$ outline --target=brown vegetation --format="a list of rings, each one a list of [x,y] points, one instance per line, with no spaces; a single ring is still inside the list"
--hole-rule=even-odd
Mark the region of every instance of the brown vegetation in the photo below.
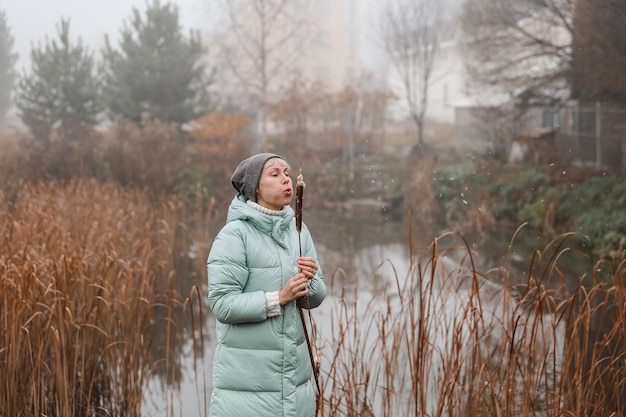
[[[427,416],[463,415],[468,416],[623,416],[626,412],[626,354],[625,276],[626,264],[624,260],[614,271],[614,281],[607,285],[597,285],[591,289],[580,287],[567,295],[538,284],[559,277],[558,259],[564,250],[564,239],[549,246],[544,254],[535,260],[538,276],[531,277],[526,286],[518,291],[489,283],[489,274],[481,275],[474,269],[470,250],[461,266],[450,268],[445,259],[454,253],[439,251],[437,241],[433,242],[431,258],[424,263],[414,263],[406,276],[396,276],[396,282],[383,294],[363,297],[356,288],[352,294],[343,291],[332,307],[330,339],[323,341],[326,364],[321,379],[325,394],[322,416],[391,416],[404,415]],[[508,274],[506,269],[491,272]]]
[[[508,275],[507,267],[481,274],[473,267],[471,251],[465,247],[440,251],[438,244],[449,236],[443,236],[433,242],[431,258],[422,263],[414,262],[405,277],[399,275],[386,291],[369,297],[341,290],[332,310],[330,325],[320,333],[331,334],[324,347],[322,382],[324,397],[322,416],[460,415],[500,416],[504,415],[585,416],[625,415],[626,369],[625,261],[612,265],[613,282],[567,293],[542,284],[559,278],[559,256],[567,250],[563,241],[555,242],[535,257],[527,285],[517,289],[492,284],[490,278]],[[185,302],[175,278],[175,254],[187,246],[178,246],[182,207],[172,199],[154,202],[146,194],[92,181],[79,181],[62,184],[21,185],[11,205],[4,199],[0,211],[0,292],[2,299],[0,361],[3,383],[0,408],[9,415],[53,415],[57,416],[110,415],[140,416],[144,392],[151,374],[162,373],[168,382],[174,380],[180,324],[175,325]],[[201,352],[203,319],[192,322],[192,332]],[[446,259],[466,250],[461,266],[448,264]],[[203,381],[204,367],[195,368],[196,378]]]
[[[0,372],[3,376],[1,384],[0,408],[2,416],[43,415],[62,417],[96,415],[140,416],[144,389],[157,363],[165,358],[165,376],[171,376],[167,367],[177,333],[170,320],[183,301],[176,291],[173,258],[178,206],[172,201],[155,204],[145,194],[91,181],[75,181],[64,186],[56,182],[20,186],[11,205],[1,197],[0,214],[0,295],[2,305],[0,327]],[[155,327],[168,329],[166,333],[155,332]],[[153,357],[155,347],[162,351]]]
[[[82,145],[62,144],[66,152],[25,147],[20,138],[2,138],[0,213],[0,372],[3,376],[0,415],[44,415],[64,417],[91,415],[142,416],[142,400],[149,380],[156,374],[172,385],[180,378],[180,341],[190,326],[194,355],[203,352],[203,307],[190,309],[192,324],[180,322],[191,300],[202,299],[200,287],[184,288],[176,277],[179,272],[195,275],[203,286],[206,281],[204,265],[208,251],[214,204],[222,208],[233,195],[228,179],[233,165],[243,154],[244,116],[215,113],[199,120],[190,134],[147,119],[142,127],[122,124]],[[322,377],[324,396],[322,416],[466,415],[626,416],[626,344],[625,281],[626,261],[619,259],[597,265],[590,275],[609,269],[611,281],[567,289],[561,287],[560,259],[568,250],[565,237],[533,255],[525,286],[509,285],[519,282],[506,265],[480,274],[465,241],[461,248],[439,250],[445,235],[433,241],[431,257],[420,263],[414,260],[406,276],[397,275],[385,292],[369,295],[337,288],[330,322],[324,330]],[[338,181],[347,175],[321,152],[292,151],[287,157],[293,163],[304,158],[306,172],[326,173],[310,191],[311,207],[344,185],[348,194],[354,185]],[[417,168],[406,172],[416,206],[420,196],[430,203],[419,215],[433,217],[435,200],[428,185],[432,183],[433,165],[423,160]],[[208,365],[197,355],[194,371],[201,387]],[[197,252],[196,260],[177,256],[190,251],[192,242]],[[486,215],[476,227],[487,227],[494,220]],[[460,265],[447,262],[464,251]],[[206,400],[199,407],[206,416]]]

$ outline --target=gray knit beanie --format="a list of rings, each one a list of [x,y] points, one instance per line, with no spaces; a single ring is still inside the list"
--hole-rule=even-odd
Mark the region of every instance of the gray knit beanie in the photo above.
[[[231,178],[231,183],[237,191],[248,199],[257,202],[256,193],[264,165],[269,159],[276,158],[282,158],[278,155],[270,153],[261,153],[252,156],[240,162],[233,174]]]

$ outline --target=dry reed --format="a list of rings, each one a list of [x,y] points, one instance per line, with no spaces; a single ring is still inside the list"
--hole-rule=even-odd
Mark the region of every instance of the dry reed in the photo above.
[[[12,205],[5,204],[0,194],[0,297],[2,304],[0,322],[0,416],[141,416],[143,393],[159,358],[152,355],[154,345],[164,346],[166,359],[175,336],[172,313],[181,301],[174,288],[173,252],[178,208],[174,203],[153,204],[144,194],[90,181],[78,181],[64,185],[53,183],[21,186]],[[155,333],[155,325],[168,329],[165,335]],[[169,360],[165,360],[165,375],[170,375]]]
[[[481,274],[476,269],[467,243],[443,251],[438,245],[446,235],[434,240],[429,259],[413,260],[406,274],[396,273],[385,292],[367,295],[355,288],[325,302],[331,309],[329,323],[317,327],[323,343],[322,381],[324,416],[612,416],[626,416],[626,292],[624,284],[626,260],[618,259],[598,265],[595,270],[609,269],[613,281],[566,292],[551,283],[562,282],[559,261],[567,250],[565,236],[531,258],[526,286],[516,290],[508,286],[508,266]],[[173,271],[177,240],[183,208],[175,203],[155,203],[142,193],[88,181],[16,186],[9,205],[0,195],[0,372],[1,376],[0,416],[140,416],[144,391],[153,373],[162,373],[168,381],[177,379],[176,355],[177,309],[190,308],[198,408],[206,416],[205,363],[197,367],[204,349],[201,291],[195,286],[186,300],[181,299]],[[505,276],[503,285],[493,283],[489,275]],[[196,230],[187,231],[194,241],[203,242]],[[459,262],[448,262],[458,252],[464,253]],[[167,332],[155,334],[155,325]]]
[[[527,285],[519,290],[493,283],[489,278],[490,273],[508,275],[509,271],[500,269],[480,274],[475,269],[470,250],[466,242],[458,248],[440,250],[438,243],[445,235],[433,242],[431,256],[422,263],[414,261],[405,277],[396,273],[394,281],[383,294],[364,294],[355,289],[328,301],[332,304],[327,331],[320,326],[324,356],[321,379],[324,391],[323,416],[624,416],[626,411],[626,294],[624,283],[626,260],[613,261],[612,274],[614,281],[589,288],[581,286],[570,291],[545,284],[560,277],[559,258],[569,250],[565,244],[569,236],[564,236],[533,257]],[[448,260],[458,251],[465,252],[459,264]]]

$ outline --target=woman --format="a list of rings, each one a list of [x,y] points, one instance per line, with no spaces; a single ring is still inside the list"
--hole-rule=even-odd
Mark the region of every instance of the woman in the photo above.
[[[239,163],[230,181],[238,192],[230,205],[226,224],[217,236],[212,246],[207,262],[209,303],[217,321],[217,346],[214,357],[213,372],[213,388],[210,409],[211,417],[307,417],[315,415],[315,397],[311,381],[311,364],[298,307],[313,308],[320,305],[326,294],[326,290],[313,241],[305,224],[301,230],[302,257],[291,202],[295,191],[288,164],[278,155],[262,152]]]

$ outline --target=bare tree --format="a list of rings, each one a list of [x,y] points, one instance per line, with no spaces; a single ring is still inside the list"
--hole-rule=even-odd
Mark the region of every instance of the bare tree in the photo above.
[[[392,0],[387,3],[381,15],[381,34],[383,46],[393,71],[399,81],[399,85],[397,89],[392,86],[396,93],[403,98],[406,103],[411,119],[416,124],[418,147],[424,147],[424,124],[428,101],[428,90],[440,43],[442,31],[442,17],[443,3],[439,0]]]
[[[626,2],[622,0],[579,0],[576,6],[576,13],[574,19],[575,26],[573,56],[573,97],[584,100],[601,100],[620,105],[626,105],[626,39]]]
[[[296,64],[306,51],[307,44],[312,37],[312,0],[247,0],[241,1],[219,0],[226,20],[223,33],[217,37],[221,57],[234,81],[243,91],[245,97],[254,100],[260,114],[261,131],[256,143],[257,151],[264,147],[267,139],[267,114],[272,94],[278,91],[281,83],[288,84],[295,74]]]
[[[495,95],[509,94],[518,95],[523,92],[533,92],[533,96],[541,96],[555,98],[567,98],[568,84],[571,74],[573,19],[575,0],[467,0],[463,9],[462,22],[466,40],[465,55],[466,68],[475,89],[483,92],[488,91]]]
[[[385,108],[390,97],[388,93],[379,88],[369,75],[362,75],[341,91],[331,92],[324,83],[319,81],[295,80],[279,101],[271,106],[272,119],[281,127],[285,140],[305,148],[311,147],[331,149],[357,146],[362,149],[372,151],[383,147]]]

